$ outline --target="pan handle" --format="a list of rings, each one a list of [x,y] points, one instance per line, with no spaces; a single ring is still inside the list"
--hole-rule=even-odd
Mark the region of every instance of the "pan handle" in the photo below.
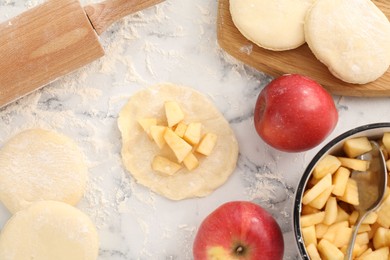
[[[110,26],[115,22],[124,17],[130,14],[134,13],[152,6],[162,2],[165,0],[106,0],[99,3],[85,6],[84,9],[91,23],[98,35],[104,32]]]

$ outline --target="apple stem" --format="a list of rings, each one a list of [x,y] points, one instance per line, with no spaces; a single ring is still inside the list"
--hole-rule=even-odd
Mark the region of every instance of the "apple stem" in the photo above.
[[[240,246],[237,246],[235,250],[237,256],[238,255],[244,255],[245,249],[243,246],[239,245]]]

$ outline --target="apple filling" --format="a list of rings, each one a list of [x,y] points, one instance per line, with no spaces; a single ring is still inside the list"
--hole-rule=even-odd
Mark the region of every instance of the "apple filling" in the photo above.
[[[307,251],[311,259],[344,259],[348,244],[353,231],[353,227],[356,223],[360,213],[353,207],[359,204],[359,195],[357,183],[350,176],[352,170],[365,171],[369,168],[369,162],[354,158],[373,149],[368,137],[357,137],[345,141],[343,145],[343,155],[333,155],[329,154],[322,158],[315,167],[308,183],[302,199],[301,228],[302,234]],[[390,190],[388,185],[385,197],[377,210],[371,213],[365,218],[360,226],[352,254],[353,259],[388,259],[390,243]],[[390,169],[390,133],[385,133],[379,143],[386,160],[387,169]]]
[[[212,152],[217,142],[217,135],[212,133],[202,133],[203,125],[199,122],[191,122],[187,123],[184,121],[185,115],[179,104],[174,101],[168,101],[164,103],[164,108],[167,125],[162,124],[158,124],[158,121],[164,121],[156,118],[142,118],[138,120],[139,125],[141,126],[145,133],[149,135],[150,139],[158,146],[161,151],[166,144],[170,149],[177,161],[172,161],[166,157],[159,155],[155,156],[151,164],[153,170],[165,175],[169,176],[173,175],[184,166],[187,170],[191,171],[198,167],[200,163],[198,157],[203,156],[209,156]]]

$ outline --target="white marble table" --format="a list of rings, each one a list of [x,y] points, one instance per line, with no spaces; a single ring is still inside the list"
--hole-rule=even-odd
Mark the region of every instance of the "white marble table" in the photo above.
[[[224,202],[235,200],[252,200],[271,212],[283,229],[285,244],[285,259],[298,259],[292,228],[292,210],[293,196],[299,179],[306,166],[320,147],[315,148],[307,152],[292,154],[280,152],[269,147],[257,136],[253,124],[253,110],[258,93],[271,78],[233,59],[218,47],[216,37],[217,0],[167,0],[165,3],[134,15],[116,24],[100,37],[106,51],[106,56],[84,68],[61,79],[0,110],[0,147],[9,138],[23,129],[34,127],[49,128],[72,137],[82,148],[88,159],[90,179],[85,197],[77,206],[89,215],[98,227],[101,244],[99,260],[146,259],[192,259],[192,243],[198,226],[205,216]],[[237,168],[226,184],[207,197],[176,202],[170,201],[137,184],[123,168],[120,155],[121,142],[117,122],[118,111],[135,91],[160,82],[170,82],[195,88],[209,96],[229,121],[239,141],[240,153]],[[339,124],[325,142],[348,129],[363,124],[390,120],[390,98],[357,98],[334,96],[339,113]],[[0,21],[3,21],[43,1],[30,0],[0,0]],[[0,229],[11,215],[0,203]]]

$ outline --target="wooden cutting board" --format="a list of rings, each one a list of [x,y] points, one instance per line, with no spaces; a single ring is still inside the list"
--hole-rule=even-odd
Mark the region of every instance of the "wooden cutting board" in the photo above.
[[[361,85],[346,83],[336,78],[328,71],[327,67],[317,60],[307,45],[305,44],[297,49],[279,52],[266,50],[256,45],[244,37],[235,26],[231,18],[229,7],[229,0],[219,0],[218,7],[217,28],[219,45],[228,53],[239,60],[257,69],[275,77],[288,73],[296,73],[306,75],[323,85],[327,90],[336,95],[369,97],[376,96],[390,96],[390,69],[380,78],[373,82],[367,84]],[[390,0],[372,0],[386,15],[390,19]]]

